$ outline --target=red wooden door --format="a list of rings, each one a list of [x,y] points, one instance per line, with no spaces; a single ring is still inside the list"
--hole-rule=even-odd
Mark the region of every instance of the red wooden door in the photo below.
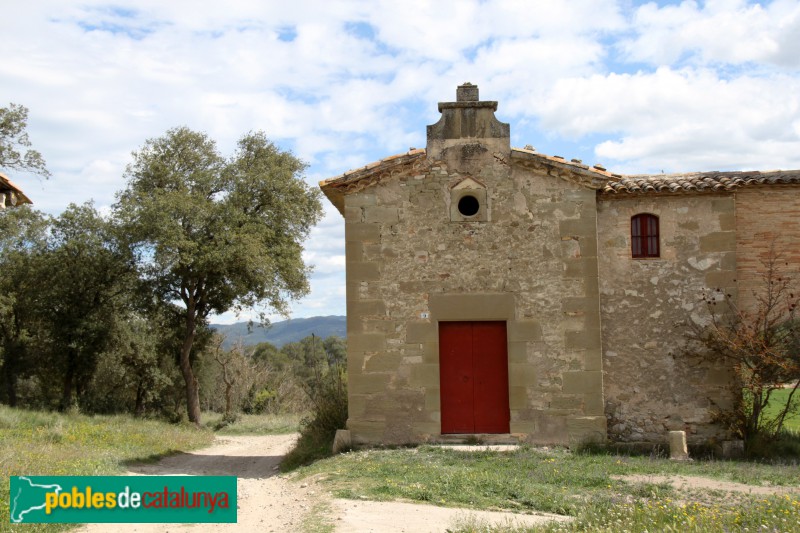
[[[509,413],[506,322],[439,322],[441,412],[442,433],[509,433]]]

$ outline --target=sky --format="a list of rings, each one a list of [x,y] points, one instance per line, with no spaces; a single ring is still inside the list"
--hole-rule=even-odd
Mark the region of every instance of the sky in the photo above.
[[[304,178],[311,184],[426,143],[425,126],[439,121],[438,102],[455,100],[456,86],[467,81],[479,86],[481,99],[498,101],[497,119],[510,123],[512,147],[534,146],[540,153],[602,164],[612,172],[626,174],[723,170],[800,169],[800,1],[751,2],[734,0],[636,2],[629,0],[417,0],[389,1],[141,0],[135,1],[7,0],[0,3],[0,108],[14,102],[30,109],[28,132],[35,149],[42,153],[53,176],[47,180],[21,172],[7,172],[42,211],[57,215],[71,203],[91,202],[106,213],[125,184],[123,174],[134,150],[173,127],[184,126],[208,133],[225,155],[232,155],[236,141],[247,132],[261,130],[282,149],[291,151],[309,164]],[[345,313],[344,224],[341,216],[325,199],[325,216],[305,243],[304,259],[313,266],[310,295],[292,304],[292,318]],[[211,319],[225,324],[250,318],[229,313]]]

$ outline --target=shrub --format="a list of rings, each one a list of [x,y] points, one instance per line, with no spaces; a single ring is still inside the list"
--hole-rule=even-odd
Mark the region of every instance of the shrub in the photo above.
[[[346,372],[335,364],[325,375],[318,375],[311,383],[307,392],[312,402],[312,413],[301,421],[301,427],[300,436],[295,447],[284,459],[281,466],[283,471],[287,471],[312,462],[332,455],[332,445],[336,430],[344,428],[347,420],[348,412],[347,387]]]
[[[271,412],[270,409],[271,405],[276,401],[277,395],[276,391],[267,389],[263,389],[255,394],[252,407],[252,412],[259,414],[267,412]]]
[[[800,384],[800,296],[795,289],[797,272],[782,272],[782,266],[773,244],[769,255],[763,262],[760,287],[753,294],[754,304],[739,307],[735,296],[719,288],[705,291],[703,299],[709,311],[709,322],[703,327],[698,326],[689,336],[690,344],[689,353],[717,365],[726,365],[733,370],[732,390],[733,406],[719,409],[717,419],[728,427],[736,437],[743,439],[748,453],[778,438],[795,409],[793,398]],[[783,401],[777,402],[779,395]]]

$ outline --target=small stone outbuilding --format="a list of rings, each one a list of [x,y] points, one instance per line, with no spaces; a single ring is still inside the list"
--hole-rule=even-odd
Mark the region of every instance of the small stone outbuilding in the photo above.
[[[726,436],[713,420],[714,408],[731,405],[730,372],[723,364],[698,365],[680,357],[689,323],[705,321],[706,311],[700,300],[704,288],[722,288],[735,295],[749,294],[757,282],[757,270],[773,239],[789,253],[784,259],[800,267],[800,172],[708,172],[676,175],[624,176],[593,166],[510,146],[510,126],[496,119],[497,101],[480,101],[476,85],[459,85],[455,102],[438,103],[442,119],[427,128],[427,146],[387,158],[322,182],[320,188],[345,217],[349,394],[348,428],[355,443],[414,443],[475,435],[544,444],[569,444],[590,439],[662,442],[669,430],[685,430],[691,442]]]

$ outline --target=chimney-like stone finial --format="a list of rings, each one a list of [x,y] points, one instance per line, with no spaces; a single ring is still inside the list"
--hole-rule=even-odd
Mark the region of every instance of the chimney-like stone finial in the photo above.
[[[478,86],[474,85],[469,82],[465,82],[465,83],[457,87],[457,102],[475,102],[479,101],[479,91]]]
[[[467,82],[457,87],[456,102],[439,102],[438,108],[442,115],[438,123],[427,126],[427,157],[431,159],[444,159],[456,167],[465,167],[468,160],[473,167],[480,158],[475,154],[498,154],[502,157],[510,157],[510,124],[498,121],[494,114],[497,108],[497,101],[480,101],[478,86]]]

